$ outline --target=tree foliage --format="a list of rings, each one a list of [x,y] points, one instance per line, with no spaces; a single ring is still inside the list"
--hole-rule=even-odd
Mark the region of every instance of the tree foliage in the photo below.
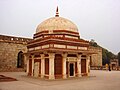
[[[119,67],[120,65],[120,51],[117,56],[119,63]]]
[[[92,39],[91,38],[90,45],[90,46],[97,47],[99,47],[96,42]]]
[[[116,58],[116,56],[111,52],[103,48],[102,49],[102,57],[103,65],[111,63],[110,62],[110,60]]]

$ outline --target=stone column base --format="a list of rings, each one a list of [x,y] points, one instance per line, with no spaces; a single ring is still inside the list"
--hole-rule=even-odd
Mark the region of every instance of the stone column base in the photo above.
[[[87,73],[87,76],[90,76],[90,73]]]
[[[52,80],[56,79],[55,78],[54,75],[49,75],[49,79]]]
[[[80,74],[78,74],[77,77],[82,77],[82,75]]]
[[[32,76],[34,76],[34,73],[31,73]]]
[[[64,76],[63,74],[63,79],[66,79],[67,77],[66,73]]]
[[[44,78],[44,75],[39,76],[42,78]]]

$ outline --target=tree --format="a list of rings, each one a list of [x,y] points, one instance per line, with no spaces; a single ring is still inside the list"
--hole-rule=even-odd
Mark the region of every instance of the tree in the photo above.
[[[103,48],[102,49],[102,59],[103,65],[111,63],[110,62],[110,60],[115,58],[116,56],[111,52],[110,52],[107,50]]]
[[[112,52],[109,52],[107,53],[108,59],[114,59],[114,54]]]
[[[98,47],[98,46],[94,39],[91,39],[90,44],[90,46],[97,47]]]
[[[119,52],[117,58],[118,56],[119,67],[120,65],[120,52]]]

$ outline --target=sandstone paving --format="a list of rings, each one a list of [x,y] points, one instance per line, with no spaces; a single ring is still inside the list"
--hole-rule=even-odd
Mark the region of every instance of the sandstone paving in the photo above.
[[[3,75],[15,78],[19,81],[4,82],[0,82],[0,90],[120,90],[120,71],[110,71],[112,72],[107,71],[95,70],[91,70],[91,74],[90,77],[73,78],[71,78],[64,80],[61,79],[57,80],[47,80],[38,78],[30,77],[26,76],[26,73],[24,72],[0,72],[0,75]]]

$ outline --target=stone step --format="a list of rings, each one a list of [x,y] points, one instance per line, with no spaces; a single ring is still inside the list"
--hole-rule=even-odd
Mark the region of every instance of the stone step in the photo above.
[[[13,81],[17,81],[17,79],[9,77],[3,76],[5,75],[0,75],[0,82],[4,82]]]

